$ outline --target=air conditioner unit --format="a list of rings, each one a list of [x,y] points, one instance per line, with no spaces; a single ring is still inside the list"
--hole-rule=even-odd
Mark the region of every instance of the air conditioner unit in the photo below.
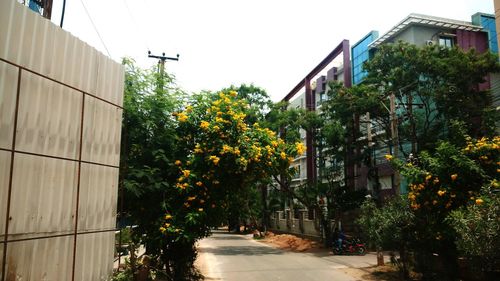
[[[426,46],[432,46],[436,43],[432,40],[426,40],[426,44],[425,42]]]

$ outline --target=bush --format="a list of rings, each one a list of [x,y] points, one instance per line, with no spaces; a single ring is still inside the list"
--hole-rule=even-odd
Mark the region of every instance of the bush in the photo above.
[[[484,137],[478,140],[474,140],[469,137],[465,137],[466,143],[465,147],[461,148],[448,142],[443,142],[439,144],[434,152],[422,152],[419,156],[419,162],[416,166],[412,163],[404,163],[398,160],[391,161],[409,181],[409,192],[408,197],[411,211],[414,216],[412,237],[414,243],[411,247],[415,254],[417,269],[424,274],[424,278],[451,280],[458,278],[458,259],[460,255],[464,254],[485,267],[481,270],[493,270],[496,258],[494,249],[498,249],[498,202],[494,192],[498,190],[498,183],[500,159],[500,137],[488,138]]]
[[[404,196],[400,197],[395,197],[391,199],[382,208],[377,208],[376,204],[370,199],[366,200],[361,207],[361,214],[357,222],[361,227],[364,233],[377,249],[380,250],[381,248],[393,250],[399,250],[401,261],[398,265],[400,267],[400,271],[404,278],[408,278],[409,266],[409,254],[408,250],[411,244],[411,233],[414,228],[414,216],[410,209],[408,201]]]
[[[500,274],[499,269],[500,254],[498,250],[500,247],[500,222],[499,218],[500,212],[500,196],[496,193],[492,193],[489,189],[485,189],[481,197],[480,204],[470,204],[467,206],[451,212],[447,220],[457,234],[456,240],[456,244],[461,254],[468,258],[471,263],[474,272],[480,272],[483,274],[490,274],[496,271]]]

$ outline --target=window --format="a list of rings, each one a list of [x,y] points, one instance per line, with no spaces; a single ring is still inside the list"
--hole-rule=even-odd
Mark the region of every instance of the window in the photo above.
[[[315,212],[314,209],[308,209],[308,215],[307,219],[310,220],[314,220],[315,216]]]
[[[300,179],[301,173],[301,167],[300,165],[296,165],[298,166],[292,167],[290,168],[292,173],[292,179]]]
[[[453,38],[449,37],[440,37],[439,40],[439,45],[445,47],[450,48],[454,45]]]

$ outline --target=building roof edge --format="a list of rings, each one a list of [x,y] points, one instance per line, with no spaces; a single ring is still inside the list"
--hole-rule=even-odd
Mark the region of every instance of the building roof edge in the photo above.
[[[439,27],[454,29],[460,29],[470,31],[480,31],[484,29],[480,26],[475,25],[470,22],[445,18],[426,15],[414,13],[411,13],[396,25],[393,27],[383,35],[374,41],[369,45],[369,48],[375,48],[386,41],[392,38],[404,30],[408,27],[412,25],[419,25]]]

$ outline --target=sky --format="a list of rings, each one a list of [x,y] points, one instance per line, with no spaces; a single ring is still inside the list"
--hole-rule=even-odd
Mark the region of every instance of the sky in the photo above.
[[[147,68],[156,65],[157,60],[146,57],[148,50],[159,55],[164,52],[166,56],[174,57],[179,53],[180,61],[167,61],[165,70],[175,75],[178,86],[188,92],[198,92],[202,90],[216,91],[231,85],[251,84],[264,88],[274,101],[280,100],[344,39],[349,39],[351,46],[373,29],[382,35],[411,13],[416,13],[466,21],[470,21],[471,15],[477,12],[494,13],[493,0],[350,0],[346,1],[326,0],[210,0],[67,0],[63,28],[116,61],[121,61],[122,56],[133,58],[140,67]],[[60,25],[63,0],[53,0],[52,20],[55,24]]]

